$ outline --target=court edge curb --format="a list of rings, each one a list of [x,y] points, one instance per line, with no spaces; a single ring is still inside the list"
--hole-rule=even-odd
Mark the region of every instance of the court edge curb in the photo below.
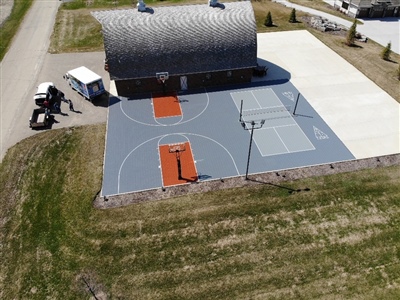
[[[244,176],[216,179],[208,181],[185,184],[163,188],[159,188],[117,195],[103,196],[96,197],[93,202],[94,207],[100,209],[106,209],[120,207],[143,202],[161,200],[191,194],[201,193],[231,188],[254,186],[265,184],[275,184],[280,182],[296,180],[305,178],[357,171],[359,170],[400,165],[400,153],[397,154],[354,160],[330,163],[299,168],[276,171],[249,175],[249,180],[245,180]]]

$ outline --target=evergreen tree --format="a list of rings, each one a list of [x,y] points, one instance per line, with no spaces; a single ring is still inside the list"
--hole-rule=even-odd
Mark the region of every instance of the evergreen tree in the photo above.
[[[271,17],[271,12],[269,11],[267,15],[265,20],[264,25],[268,27],[272,27],[273,26],[272,15]]]
[[[382,59],[386,60],[387,61],[391,60],[390,59],[390,56],[392,51],[391,50],[391,42],[389,42],[386,47],[382,50],[381,55]]]
[[[357,31],[356,30],[357,22],[356,18],[353,23],[348,32],[346,39],[346,43],[348,46],[352,46],[354,43]]]
[[[296,12],[294,8],[293,8],[290,15],[289,22],[292,23],[297,23],[296,14]]]

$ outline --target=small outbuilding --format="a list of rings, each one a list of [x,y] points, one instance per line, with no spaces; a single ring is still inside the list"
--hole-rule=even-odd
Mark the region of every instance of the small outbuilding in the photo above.
[[[91,12],[102,25],[107,66],[110,77],[114,81],[119,95],[129,95],[139,92],[150,92],[166,90],[173,90],[177,91],[212,86],[250,82],[252,77],[253,68],[257,66],[257,40],[256,25],[253,8],[250,1],[245,1],[222,4],[214,1],[207,4],[147,7],[142,2],[138,9],[112,10]],[[155,74],[168,73],[167,79],[164,84]]]

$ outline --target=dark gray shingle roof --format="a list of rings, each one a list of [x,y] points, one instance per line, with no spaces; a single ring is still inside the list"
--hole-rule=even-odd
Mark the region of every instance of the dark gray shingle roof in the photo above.
[[[155,7],[149,12],[138,12],[137,9],[100,11],[92,12],[93,16],[102,24],[105,48],[111,79],[128,79],[150,77],[154,77],[156,72],[168,71],[172,75],[176,75],[253,67],[257,62],[257,46],[256,27],[253,9],[249,1],[220,4],[225,8],[203,5],[194,5]]]

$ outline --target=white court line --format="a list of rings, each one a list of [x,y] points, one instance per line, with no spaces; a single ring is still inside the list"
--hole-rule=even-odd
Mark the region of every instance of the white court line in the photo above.
[[[263,108],[259,102],[257,98],[254,94],[253,91],[250,91],[252,95],[255,99],[257,103],[259,106],[259,108]]]
[[[218,145],[225,150],[230,157],[232,161],[238,175],[240,175],[238,168],[234,159],[232,155],[227,148],[217,141],[209,137],[203,135],[191,133],[186,133],[187,135],[191,135],[201,137],[209,140],[213,142]]]
[[[145,141],[138,145],[129,152],[124,159],[120,166],[118,173],[117,194],[121,193],[120,192],[120,184],[121,172],[124,165],[129,156],[140,147],[147,143],[152,141],[156,139],[161,139],[167,137],[167,136],[180,135],[184,137],[189,141],[191,141],[186,137],[189,136],[195,136],[204,138],[213,142],[219,146],[223,149],[224,149],[231,159],[236,171],[238,176],[240,176],[240,172],[239,171],[236,163],[232,155],[227,148],[217,141],[209,137],[203,135],[191,133],[170,133],[172,134],[167,134],[154,137]],[[195,160],[194,153],[193,155],[193,150],[191,147],[192,151],[192,155],[194,160]],[[196,171],[197,173],[197,169],[196,167]],[[159,161],[160,163],[160,158]]]
[[[296,122],[297,127],[301,130],[300,131],[308,142],[309,142],[310,145],[312,145],[312,149],[306,150],[293,151],[289,153],[292,153],[304,151],[309,151],[314,150],[316,149],[313,144],[301,128]]]
[[[278,153],[263,155],[264,152],[259,149],[261,149],[258,144],[255,138],[253,138],[254,141],[262,157],[271,156],[275,155],[289,153],[287,154],[299,152],[315,150],[316,149],[313,144],[293,117],[288,110],[284,115],[276,118],[290,118],[292,124],[279,125],[275,126],[263,127],[259,130],[268,129],[273,129],[283,145],[287,151],[287,152]],[[252,90],[246,91],[242,91],[241,93],[245,94],[250,92],[253,97],[254,97],[256,101],[260,108],[254,108],[245,110],[241,113],[248,112],[254,112],[260,109],[265,109],[281,107],[287,108],[285,106],[272,88],[265,88],[263,89]],[[297,126],[305,138],[312,147],[312,148],[303,149],[305,150],[290,151],[284,142],[282,138],[276,129],[282,127],[287,127],[289,126]],[[262,107],[259,102],[257,98],[253,92],[257,91],[268,91],[272,92],[275,97],[281,105],[278,105],[266,107]],[[231,97],[237,108],[240,111],[236,104],[235,100],[231,92]],[[272,120],[273,118],[269,119]]]
[[[152,92],[151,94],[151,103],[153,110],[153,118],[155,122],[161,126],[163,126],[163,123],[161,123],[156,119],[163,119],[171,117],[181,117],[180,120],[172,124],[173,125],[175,125],[180,124],[184,117],[184,115],[181,106],[179,101],[179,104],[179,109],[181,114],[179,115],[160,117],[162,118],[156,118],[155,113],[154,100],[154,96]],[[180,101],[178,95],[176,95],[177,100]]]
[[[118,174],[117,192],[119,195],[120,187],[120,174],[121,176],[122,167],[124,166],[125,162],[132,153],[140,147],[149,142],[155,139],[160,138],[160,136],[156,137],[154,137],[143,142],[131,150],[126,156],[120,166]]]
[[[160,144],[162,140],[163,139],[170,135],[165,135],[161,137],[160,138],[158,141],[158,150],[157,148],[159,159],[159,164],[160,174],[162,185],[162,187],[165,187],[163,179],[162,170],[161,157],[159,149],[160,149]],[[188,142],[190,146],[190,140],[183,134],[169,134],[172,135],[178,135],[183,137],[187,141],[184,143]],[[190,147],[193,160],[194,162],[194,156],[192,150],[192,148]],[[196,172],[196,174],[198,174],[197,172],[196,163],[194,163]],[[161,144],[164,145],[169,145],[167,144]]]
[[[287,124],[283,125],[274,126],[264,127],[263,125],[262,129],[278,128],[287,127],[294,126],[298,126],[298,124]]]
[[[178,121],[177,123],[169,124],[164,124],[157,122],[156,123],[158,124],[152,124],[139,121],[129,116],[128,113],[125,112],[122,106],[123,101],[122,100],[119,102],[120,106],[120,109],[125,116],[129,119],[139,124],[149,126],[172,126],[184,124],[191,121],[196,119],[202,115],[205,112],[209,105],[210,101],[209,95],[206,89],[205,90],[204,88],[207,99],[206,104],[203,110],[197,115],[190,119],[183,121]],[[154,111],[153,113],[153,119],[154,117]]]
[[[276,130],[275,126],[274,128],[273,128],[279,138],[286,149],[287,151],[287,153],[291,153],[289,149],[288,149],[286,145],[279,134]]]

